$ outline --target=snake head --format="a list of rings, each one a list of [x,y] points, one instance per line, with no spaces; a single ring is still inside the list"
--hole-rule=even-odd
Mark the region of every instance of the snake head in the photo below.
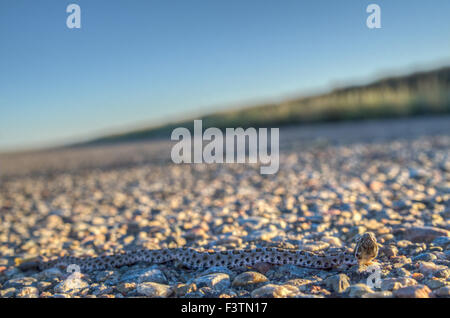
[[[366,265],[370,263],[376,257],[378,253],[378,247],[375,235],[371,232],[366,232],[357,238],[357,241],[355,249],[355,256],[357,260],[359,265]]]

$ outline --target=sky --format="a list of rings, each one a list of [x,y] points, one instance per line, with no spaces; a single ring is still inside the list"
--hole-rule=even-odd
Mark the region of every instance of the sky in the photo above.
[[[423,1],[419,0],[374,1],[354,0],[337,1],[311,0],[130,0],[42,0],[38,1],[2,0],[0,4],[0,152],[57,145],[151,124],[156,124],[239,105],[328,89],[339,84],[375,77],[386,72],[406,72],[412,69],[450,63],[450,0]],[[68,29],[66,7],[73,2],[81,7],[81,29]],[[368,29],[366,8],[372,2],[381,7],[381,29]]]

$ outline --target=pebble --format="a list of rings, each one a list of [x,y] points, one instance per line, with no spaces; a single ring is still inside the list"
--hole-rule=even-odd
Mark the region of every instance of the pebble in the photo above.
[[[295,287],[290,285],[284,285],[286,286],[272,284],[268,284],[264,286],[259,288],[252,291],[251,296],[251,297],[256,298],[281,298],[292,297],[299,294],[299,290]]]
[[[435,272],[434,273],[434,277],[446,279],[450,277],[450,270],[448,268],[444,267],[443,267]]]
[[[174,291],[177,297],[178,296],[184,296],[187,294],[191,294],[197,291],[197,287],[195,284],[191,283],[192,284],[180,284],[175,287]]]
[[[113,288],[109,286],[103,285],[105,284],[101,284],[97,286],[96,285],[93,289],[92,287],[90,292],[94,295],[97,296],[107,295],[112,293],[113,292]]]
[[[228,274],[222,273],[212,273],[214,274],[209,274],[204,276],[200,276],[200,277],[194,279],[193,282],[198,288],[207,287],[218,290],[222,290],[226,288],[230,287],[230,278]]]
[[[384,246],[384,247],[380,249],[380,254],[383,254],[390,258],[391,257],[396,257],[398,253],[398,249],[397,247],[392,245],[387,245],[389,246]]]
[[[244,241],[270,241],[270,240],[278,235],[278,232],[273,230],[258,230],[243,238]]]
[[[341,293],[345,292],[350,285],[350,280],[348,276],[344,274],[339,274],[328,277],[324,282],[327,287],[331,287],[334,292],[337,293]]]
[[[428,243],[431,242],[437,238],[442,236],[449,237],[450,235],[450,231],[443,229],[435,227],[429,226],[422,226],[420,227],[413,227],[405,229],[404,238],[412,242],[424,242]]]
[[[12,288],[8,288],[0,290],[0,297],[3,298],[8,298],[13,297],[16,293],[16,288],[10,287]]]
[[[431,290],[437,289],[441,287],[446,286],[446,284],[445,280],[441,279],[437,279],[433,278],[435,279],[431,279],[424,282],[424,284],[428,286]]]
[[[392,298],[394,297],[392,292],[390,291],[375,291],[377,292],[367,293],[362,295],[361,297],[364,298]]]
[[[231,270],[228,268],[221,266],[213,266],[201,272],[198,276],[204,276],[209,274],[220,273],[224,273],[230,276],[230,278],[232,278],[236,276],[235,272]]]
[[[427,286],[423,285],[413,285],[415,286],[411,286],[400,288],[398,289],[393,292],[394,296],[400,298],[429,298],[431,295],[431,291]]]
[[[81,279],[74,280],[68,279],[66,279],[56,285],[54,289],[56,293],[65,294],[73,294],[79,292],[80,290],[89,286],[89,284],[85,281]]]
[[[139,294],[154,298],[166,298],[172,295],[173,293],[173,289],[169,285],[161,284],[153,282],[145,282],[137,284],[136,290]]]
[[[107,280],[116,282],[118,278],[117,276],[118,276],[116,271],[109,270],[107,271],[102,271],[97,274],[96,273],[95,280],[98,282],[104,282]]]
[[[407,270],[404,268],[396,268],[390,273],[394,276],[392,277],[408,277],[412,276],[411,272]]]
[[[154,266],[151,267],[142,269],[133,269],[126,272],[120,277],[120,282],[135,282],[139,283],[144,282],[154,282],[162,284],[167,284],[167,279],[163,272],[159,269]]]
[[[450,237],[442,236],[443,237],[438,237],[435,239],[434,239],[432,243],[436,246],[441,246],[439,247],[447,248],[450,244]]]
[[[381,290],[386,291],[390,291],[398,289],[409,286],[417,285],[417,281],[415,279],[411,278],[404,277],[402,278],[387,278],[382,280],[381,283]]]
[[[67,294],[59,293],[57,293],[53,295],[49,295],[49,297],[54,298],[71,298],[71,296]]]
[[[49,289],[53,286],[52,282],[44,281],[42,281],[37,284],[37,287],[40,292],[41,291],[45,291]]]
[[[450,249],[446,251],[444,252],[446,253],[444,253],[447,260],[450,260]]]
[[[443,269],[447,269],[446,266],[442,265],[438,265],[432,262],[429,262],[422,261],[418,262],[418,268],[419,272],[420,272],[426,276],[430,276],[433,275],[439,271]]]
[[[369,293],[373,293],[374,292],[370,287],[365,284],[360,283],[358,284],[352,285],[347,288],[346,292],[348,293],[349,297],[361,297]]]
[[[331,246],[338,247],[342,247],[343,245],[340,239],[336,237],[323,237],[321,240],[331,245]]]
[[[10,280],[7,281],[4,285],[5,288],[11,287],[15,287],[17,288],[35,285],[37,283],[37,279],[33,277],[20,277],[18,278],[14,278]]]
[[[263,283],[268,281],[268,278],[262,274],[261,274],[257,272],[246,272],[239,274],[233,281],[232,286],[253,286],[257,284]]]
[[[279,277],[280,276],[292,278],[294,277],[301,278],[312,276],[310,275],[317,272],[317,269],[313,269],[301,267],[294,265],[284,265],[277,267],[275,270]]]
[[[130,283],[124,282],[120,283],[119,283],[116,288],[119,292],[123,294],[127,294],[135,289],[136,289],[136,283],[134,282]]]
[[[433,292],[434,295],[440,297],[450,297],[450,286],[446,286],[435,290]]]
[[[35,298],[39,297],[39,292],[37,288],[35,287],[28,286],[23,288],[18,292],[16,296],[20,298]]]
[[[37,274],[36,277],[39,280],[50,280],[54,278],[63,278],[65,275],[60,269],[56,268],[49,268]]]
[[[413,258],[413,261],[432,261],[438,258],[433,254],[431,253],[423,253],[418,255]]]

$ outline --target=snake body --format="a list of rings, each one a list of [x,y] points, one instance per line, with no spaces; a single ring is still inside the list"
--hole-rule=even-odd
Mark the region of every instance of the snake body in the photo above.
[[[89,257],[81,257],[67,256],[46,261],[41,260],[22,264],[22,269],[27,269],[34,266],[41,270],[56,267],[66,267],[73,264],[79,266],[80,270],[89,272],[101,270],[144,262],[154,264],[165,263],[171,261],[176,261],[190,268],[206,268],[216,266],[221,266],[230,268],[254,266],[259,263],[268,263],[277,265],[290,264],[309,268],[328,269],[344,265],[351,266],[360,263],[366,263],[376,257],[378,251],[375,236],[368,232],[361,236],[357,243],[354,253],[348,251],[332,252],[316,252],[294,249],[288,249],[268,247],[252,249],[242,249],[222,251],[201,251],[190,248],[178,248],[154,250],[145,249],[107,256]]]

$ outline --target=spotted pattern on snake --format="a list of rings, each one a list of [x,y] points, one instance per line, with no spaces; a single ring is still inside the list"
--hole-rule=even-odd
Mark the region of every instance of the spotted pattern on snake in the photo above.
[[[200,251],[190,248],[180,248],[153,250],[141,250],[108,256],[88,257],[79,257],[67,256],[48,261],[41,260],[25,263],[20,266],[23,270],[36,267],[40,270],[56,267],[66,267],[72,264],[78,265],[81,271],[87,272],[135,264],[141,262],[156,264],[172,261],[177,261],[192,269],[220,266],[232,268],[253,266],[259,263],[267,263],[276,265],[291,264],[309,268],[328,269],[343,266],[350,266],[358,264],[368,264],[377,256],[378,248],[375,236],[372,232],[366,232],[358,238],[354,253],[348,251],[334,252],[322,252],[318,253],[303,250],[266,247],[262,248],[219,251]]]

